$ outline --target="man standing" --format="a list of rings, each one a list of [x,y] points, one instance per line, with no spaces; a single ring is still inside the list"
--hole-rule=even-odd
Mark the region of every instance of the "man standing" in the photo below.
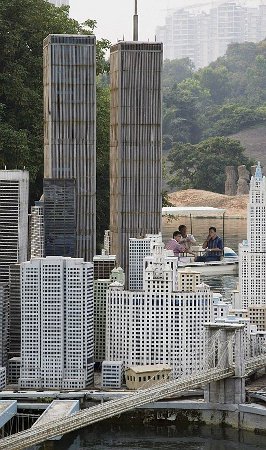
[[[201,256],[196,257],[195,260],[197,262],[220,261],[223,253],[223,249],[224,247],[222,238],[218,236],[216,232],[216,228],[212,226],[212,227],[209,228],[209,233],[206,239],[202,245],[203,249],[206,249],[206,254]]]

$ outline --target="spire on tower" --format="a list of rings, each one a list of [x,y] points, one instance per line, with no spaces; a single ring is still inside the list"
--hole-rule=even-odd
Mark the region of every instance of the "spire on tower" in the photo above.
[[[258,160],[258,164],[256,168],[255,177],[258,180],[262,180],[262,171],[260,162]]]
[[[133,17],[133,41],[138,41],[138,4],[137,0],[135,0],[135,13]]]

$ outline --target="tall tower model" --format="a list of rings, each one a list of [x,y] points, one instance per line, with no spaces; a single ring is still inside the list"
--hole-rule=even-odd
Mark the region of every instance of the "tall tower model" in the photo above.
[[[52,179],[51,183],[55,186],[57,180],[67,180],[75,184],[75,203],[71,202],[75,205],[76,229],[76,244],[75,255],[70,256],[82,257],[87,261],[91,261],[95,253],[96,221],[96,53],[95,36],[49,35],[44,41],[44,178]]]
[[[0,173],[0,283],[9,283],[9,268],[11,264],[19,263],[27,260],[28,234],[28,206],[29,184],[29,172],[22,170],[1,170]]]
[[[162,142],[161,133],[161,104],[162,43],[119,42],[119,43],[111,47],[110,58],[111,100],[110,173],[110,213],[111,253],[117,255],[118,262],[128,275],[129,237],[142,238],[147,234],[158,234],[161,228],[161,146]]]
[[[48,258],[34,258],[30,261],[21,264],[21,371],[20,386],[27,388],[35,387],[71,389],[84,388],[93,381],[93,267],[91,262],[86,263],[80,258],[46,257]]]
[[[255,175],[251,178],[249,200],[247,215],[247,241],[244,241],[239,247],[239,279],[241,300],[243,308],[246,308],[255,305],[259,306],[266,305],[266,178],[262,174],[260,163],[258,163]]]

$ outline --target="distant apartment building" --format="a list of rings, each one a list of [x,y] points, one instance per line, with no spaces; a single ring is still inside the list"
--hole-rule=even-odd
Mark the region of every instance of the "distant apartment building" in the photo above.
[[[190,373],[194,369],[199,369],[204,353],[204,323],[212,320],[212,308],[213,296],[208,285],[195,283],[199,280],[198,273],[182,270],[182,286],[186,290],[172,289],[176,285],[171,259],[167,260],[163,250],[163,244],[157,242],[154,247],[154,251],[147,264],[144,259],[145,271],[143,290],[137,291],[125,291],[122,283],[116,282],[110,284],[107,297],[106,326],[106,361],[122,361],[126,368],[133,365],[168,364],[173,370],[174,376]]]
[[[58,7],[66,5],[68,6],[69,4],[69,0],[48,0],[49,2],[54,4],[54,5]]]
[[[11,264],[16,264],[27,260],[28,240],[28,206],[29,184],[29,172],[22,170],[0,170],[0,283],[9,283],[9,268]]]
[[[266,306],[266,178],[262,174],[260,164],[258,164],[255,174],[251,179],[250,184],[250,188],[249,201],[247,211],[247,240],[239,245],[239,274],[240,296],[242,304],[242,308],[246,309],[251,307]],[[255,309],[252,314],[254,318]]]
[[[21,264],[21,376],[19,382],[21,387],[28,388],[81,389],[92,383],[94,362],[93,353],[93,268],[92,263],[85,262],[80,258],[47,257],[45,258],[36,258]]]
[[[266,5],[261,5],[253,7],[241,5],[241,2],[231,1],[223,2],[225,3],[217,2],[217,6],[213,5],[207,12],[199,8],[205,4],[200,5],[197,9],[188,7],[171,12],[166,17],[164,26],[157,27],[156,32],[157,40],[163,42],[164,46],[164,58],[172,60],[188,57],[194,63],[196,68],[207,66],[211,62],[224,55],[230,43],[241,43],[247,41],[254,42],[258,42],[262,40],[266,37]]]
[[[48,35],[43,44],[44,64],[44,173],[46,192],[44,196],[44,211],[46,207],[46,194],[48,198],[49,220],[45,226],[45,234],[49,231],[49,235],[45,236],[46,246],[49,246],[49,255],[58,255],[58,248],[63,249],[67,253],[60,253],[64,256],[73,256],[82,258],[86,261],[91,261],[96,252],[96,84],[96,36],[82,35],[58,35]],[[60,216],[52,203],[51,193],[52,188],[60,203]],[[69,234],[75,233],[74,245],[75,255],[69,253],[73,251],[70,245],[73,240],[69,239]],[[72,219],[72,215],[68,216],[67,211],[74,209],[75,223]],[[62,222],[70,220],[71,224]]]
[[[111,110],[110,139],[110,224],[111,252],[117,256],[118,263],[125,271],[128,283],[129,247],[129,238],[140,238],[148,234],[158,234],[161,230],[161,201],[162,131],[161,127],[162,121],[162,98],[161,87],[162,65],[162,44],[145,42],[119,42],[110,49]]]

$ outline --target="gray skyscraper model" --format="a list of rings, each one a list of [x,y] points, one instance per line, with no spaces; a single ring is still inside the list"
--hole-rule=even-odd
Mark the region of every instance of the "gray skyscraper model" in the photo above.
[[[44,41],[44,178],[75,180],[76,192],[76,257],[82,257],[87,261],[91,260],[95,252],[96,204],[96,68],[96,49],[94,36],[49,35]]]
[[[111,48],[110,58],[111,70],[111,115],[110,170],[110,215],[111,253],[117,255],[118,265],[119,263],[128,275],[129,237],[139,237],[148,234],[158,234],[161,228],[161,120],[161,82],[162,60],[162,43],[120,42]]]

